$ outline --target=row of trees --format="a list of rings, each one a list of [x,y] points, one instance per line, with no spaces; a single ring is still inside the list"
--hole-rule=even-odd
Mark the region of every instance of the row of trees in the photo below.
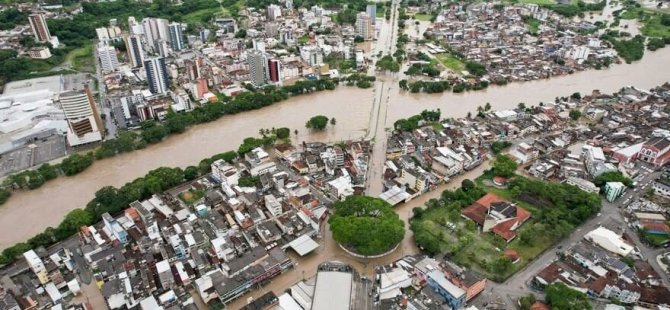
[[[77,233],[81,226],[93,224],[101,220],[102,214],[107,213],[114,215],[123,211],[133,201],[147,199],[154,195],[187,181],[193,180],[211,171],[211,164],[215,161],[221,159],[231,164],[247,152],[256,147],[271,145],[276,139],[276,135],[271,133],[261,138],[247,137],[237,150],[218,154],[208,158],[201,160],[198,166],[189,166],[184,169],[163,167],[148,172],[144,177],[138,178],[118,188],[107,186],[102,188],[96,192],[93,199],[82,209],[75,209],[68,213],[60,224],[56,227],[49,227],[43,232],[25,242],[19,243],[4,250],[0,256],[0,264],[10,263],[27,250],[40,247],[47,247],[64,240]],[[245,184],[253,185],[258,181],[254,179],[244,180]],[[88,155],[92,161],[92,155]]]
[[[366,89],[371,87],[373,82],[376,80],[376,76],[367,76],[369,75],[354,73],[356,74],[351,74],[347,76],[340,79],[340,82],[345,82],[347,86],[351,86],[355,85],[360,88]]]
[[[4,203],[10,196],[10,189],[17,189],[30,190],[40,187],[46,182],[62,174],[68,176],[74,175],[88,168],[95,159],[101,159],[143,148],[150,144],[154,144],[162,141],[171,134],[183,133],[188,127],[193,125],[213,121],[223,116],[261,108],[286,99],[290,96],[304,94],[316,91],[335,89],[337,81],[324,79],[313,81],[298,81],[293,85],[280,88],[274,87],[269,87],[257,92],[246,92],[233,98],[225,97],[220,101],[200,106],[189,112],[181,113],[168,112],[164,121],[160,123],[153,120],[149,120],[142,123],[139,132],[127,131],[120,131],[115,139],[109,139],[101,143],[100,147],[93,152],[84,155],[74,154],[65,159],[61,164],[55,166],[45,165],[36,170],[25,171],[8,177],[0,190],[0,204]],[[274,141],[275,137],[281,135],[283,140],[288,137],[287,128],[280,132],[272,133],[272,137],[265,137],[258,140],[265,140],[258,143],[249,143],[241,150],[248,151],[255,146],[266,145]]]
[[[441,93],[445,91],[452,91],[455,93],[460,93],[471,90],[479,90],[487,88],[489,84],[488,82],[483,80],[472,83],[468,82],[461,82],[452,86],[448,81],[416,81],[411,83],[405,79],[399,80],[399,87],[403,90],[408,90],[414,93],[424,92],[429,93]]]

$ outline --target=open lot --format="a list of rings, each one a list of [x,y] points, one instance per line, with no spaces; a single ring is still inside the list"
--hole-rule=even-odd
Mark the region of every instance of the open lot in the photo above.
[[[63,157],[66,155],[66,146],[64,137],[60,136],[55,136],[43,141],[39,141],[1,155],[0,158],[0,176],[4,176],[15,172],[30,168],[55,159]]]

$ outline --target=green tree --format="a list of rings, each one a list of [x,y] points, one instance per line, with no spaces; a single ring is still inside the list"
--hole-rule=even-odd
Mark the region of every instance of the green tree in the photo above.
[[[492,163],[493,171],[495,175],[505,177],[509,177],[513,176],[517,168],[517,163],[512,159],[508,156],[504,155],[498,155]]]
[[[55,167],[47,163],[41,165],[37,170],[40,174],[42,178],[46,181],[53,179],[57,177],[58,177],[58,172]]]
[[[329,118],[320,114],[309,119],[310,120],[306,123],[306,127],[312,129],[317,130],[321,130],[325,129],[328,124],[329,120]]]
[[[343,201],[339,201],[334,204],[334,211],[329,220],[330,228],[336,241],[351,250],[363,255],[374,255],[383,253],[391,249],[403,239],[405,231],[403,222],[388,203],[380,199],[366,196],[349,196]]]
[[[60,167],[63,172],[66,176],[69,176],[77,174],[81,172],[90,166],[93,162],[93,154],[89,153],[85,155],[81,155],[76,153],[71,155],[65,159],[61,162]]]
[[[573,120],[576,121],[580,118],[582,114],[580,110],[576,109],[571,109],[569,113],[569,117]]]
[[[630,178],[625,177],[620,171],[612,171],[610,172],[606,172],[601,174],[594,179],[594,184],[599,187],[604,187],[607,182],[620,182],[629,187],[632,186],[633,182]]]
[[[530,310],[532,306],[536,301],[535,295],[531,293],[519,299],[519,305],[521,309],[522,310]]]
[[[496,141],[491,144],[491,149],[493,152],[493,153],[497,155],[498,154],[504,149],[512,145],[510,143],[506,141]]]
[[[290,129],[285,127],[281,127],[276,130],[276,135],[278,139],[287,139],[290,135]]]
[[[591,310],[592,308],[586,295],[587,294],[582,293],[571,288],[560,282],[556,282],[545,287],[546,301],[551,307],[551,309],[558,310]]]
[[[193,180],[198,177],[199,173],[198,167],[193,166],[189,166],[185,168],[184,173],[184,178],[187,180]]]

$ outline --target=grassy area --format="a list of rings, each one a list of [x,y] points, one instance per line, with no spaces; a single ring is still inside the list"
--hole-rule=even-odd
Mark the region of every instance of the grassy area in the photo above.
[[[526,21],[528,28],[528,29],[531,34],[537,34],[539,31],[540,21],[534,18],[531,18]]]
[[[670,238],[670,236],[666,235],[664,235],[652,234],[647,232],[643,232],[641,233],[644,239],[650,244],[657,247],[662,245],[666,243]]]
[[[543,5],[553,5],[557,3],[553,0],[520,0],[517,2],[522,3],[534,4]]]
[[[229,16],[231,15],[230,11],[224,8],[218,7],[214,7],[212,8],[204,9],[195,11],[190,13],[183,16],[183,21],[189,24],[200,24],[208,22],[212,17]]]
[[[414,17],[414,19],[421,21],[430,21],[432,17],[430,14],[415,14]]]
[[[190,191],[183,192],[178,195],[179,199],[181,200],[188,205],[192,205],[203,197],[204,197],[205,193],[203,190],[188,190]]]
[[[93,56],[93,47],[91,42],[83,47],[76,49],[72,50],[66,57],[66,62],[70,63],[73,69],[77,71],[84,72],[95,73],[95,59]]]
[[[382,6],[384,7],[377,7],[376,12],[376,18],[385,18],[386,6]]]
[[[661,18],[660,14],[655,14],[650,17],[645,19],[643,23],[644,23],[640,30],[643,35],[651,37],[666,37],[670,36],[670,27],[666,26],[661,23]]]
[[[462,61],[455,57],[449,54],[443,54],[437,54],[436,57],[444,66],[457,73],[459,73],[465,69],[465,65]]]

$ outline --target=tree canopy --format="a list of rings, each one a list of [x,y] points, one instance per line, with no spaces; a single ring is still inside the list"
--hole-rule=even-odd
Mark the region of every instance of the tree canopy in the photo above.
[[[495,159],[492,164],[495,175],[504,177],[508,177],[513,176],[517,168],[517,163],[507,155],[498,155]]]
[[[306,127],[312,129],[318,130],[322,130],[325,129],[329,122],[329,118],[320,114],[309,119],[310,120],[306,123]]]
[[[384,253],[396,246],[403,238],[405,233],[403,222],[393,210],[391,205],[381,199],[365,196],[350,196],[345,200],[334,203],[334,211],[329,220],[330,228],[336,241],[347,248],[362,255],[375,255]]]
[[[569,287],[562,283],[558,282],[545,287],[545,290],[547,303],[551,306],[551,309],[560,310],[588,310],[592,309],[587,297],[586,294],[580,292]]]

